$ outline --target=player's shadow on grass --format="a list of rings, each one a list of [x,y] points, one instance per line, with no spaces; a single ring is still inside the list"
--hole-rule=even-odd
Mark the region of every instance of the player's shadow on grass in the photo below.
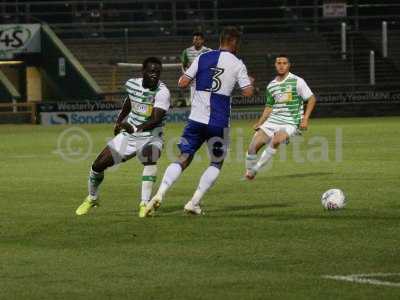
[[[184,203],[180,205],[164,206],[162,207],[160,211],[161,212],[160,214],[161,216],[161,213],[170,213],[183,212]]]
[[[307,173],[300,173],[284,175],[270,176],[271,177],[275,179],[276,178],[304,178],[320,176],[329,175],[335,174],[332,172],[309,172]]]
[[[213,212],[245,211],[262,209],[281,208],[285,208],[289,207],[289,205],[285,203],[277,203],[273,204],[264,204],[244,205],[226,206],[218,208],[206,208],[206,212],[215,213]],[[162,208],[162,213],[171,214],[176,213],[183,212],[183,205],[175,205],[171,206],[166,206]]]
[[[221,208],[213,209],[208,210],[211,212],[241,211],[257,210],[262,209],[281,208],[285,208],[290,207],[290,205],[286,203],[272,203],[270,204],[253,204],[247,205],[245,204],[243,205],[225,206]]]

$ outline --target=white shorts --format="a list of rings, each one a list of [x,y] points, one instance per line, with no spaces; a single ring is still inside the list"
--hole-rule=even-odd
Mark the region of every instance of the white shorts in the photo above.
[[[267,121],[263,123],[260,127],[267,135],[267,136],[272,137],[278,132],[281,131],[285,131],[288,135],[290,137],[296,134],[297,134],[298,130],[296,126],[288,124],[278,124],[272,123]]]
[[[163,144],[163,139],[158,136],[138,136],[130,134],[126,132],[122,131],[111,140],[107,144],[112,151],[113,156],[116,155],[123,161],[127,160],[133,157],[142,150],[144,146],[151,145],[158,148],[158,149],[162,150]]]

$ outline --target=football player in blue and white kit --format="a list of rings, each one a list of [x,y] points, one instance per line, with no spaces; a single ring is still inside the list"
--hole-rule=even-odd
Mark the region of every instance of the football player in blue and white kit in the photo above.
[[[231,94],[237,82],[242,91],[242,95],[248,97],[253,95],[253,80],[248,76],[246,67],[242,61],[235,56],[240,40],[240,33],[235,27],[225,27],[220,36],[220,50],[209,51],[197,57],[191,65],[180,78],[178,84],[179,88],[188,88],[193,81],[195,88],[192,98],[192,104],[190,116],[178,146],[181,153],[176,162],[170,164],[166,170],[160,186],[156,194],[146,206],[146,213],[149,214],[159,207],[167,191],[190,164],[197,150],[206,142],[210,153],[211,161],[209,166],[202,175],[198,186],[192,198],[184,207],[186,212],[198,215],[202,214],[200,202],[205,192],[216,182],[226,154],[229,141],[229,133],[231,102]]]

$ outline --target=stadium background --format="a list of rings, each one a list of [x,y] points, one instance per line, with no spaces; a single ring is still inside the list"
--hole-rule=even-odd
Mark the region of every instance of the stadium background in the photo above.
[[[66,101],[71,102],[95,100],[120,102],[124,81],[138,73],[138,68],[120,67],[118,63],[140,63],[145,56],[154,55],[160,57],[165,64],[178,64],[181,52],[191,44],[191,34],[194,30],[205,32],[208,47],[217,48],[219,30],[225,25],[237,25],[243,33],[242,49],[240,55],[248,66],[249,71],[256,79],[257,93],[252,99],[244,99],[237,94],[232,102],[234,106],[262,105],[265,84],[273,77],[272,59],[277,53],[284,52],[290,56],[293,62],[292,71],[304,77],[318,96],[319,104],[315,115],[365,115],[394,113],[398,112],[399,93],[400,39],[398,18],[400,7],[396,1],[253,1],[242,3],[234,1],[52,1],[51,7],[44,1],[2,1],[0,5],[2,29],[1,46],[5,50],[2,54],[0,88],[2,112],[1,122],[41,122],[36,109],[31,107],[37,103]],[[36,53],[26,53],[23,46],[13,48],[13,28],[4,24],[28,24],[41,24],[41,49]],[[179,67],[166,67],[162,77],[171,90],[176,107],[183,103],[184,93],[177,89],[176,80],[181,72]],[[374,52],[374,69],[371,74],[371,51]],[[23,114],[24,110],[33,110],[34,116]],[[377,111],[375,103],[383,103]],[[9,106],[10,101],[19,105]]]
[[[400,100],[400,1],[333,0],[231,1],[18,1],[0,0],[0,124],[0,188],[0,299],[378,299],[398,299],[400,282],[399,201],[399,124]],[[75,217],[74,211],[85,197],[88,170],[97,153],[112,135],[112,122],[120,107],[125,79],[140,74],[138,67],[121,67],[118,63],[139,63],[148,55],[158,55],[165,64],[176,64],[183,49],[191,45],[192,31],[204,31],[209,47],[217,47],[218,32],[225,25],[237,25],[244,34],[240,55],[256,80],[257,94],[248,100],[234,94],[231,150],[217,183],[204,198],[205,215],[199,218],[184,217],[181,208],[193,191],[208,162],[204,149],[172,190],[157,217],[142,220],[136,217],[142,167],[135,159],[108,171],[101,192],[101,207],[84,218]],[[293,72],[304,78],[319,99],[308,131],[289,144],[274,160],[272,169],[261,173],[253,183],[240,181],[244,167],[244,155],[253,133],[251,127],[262,108],[265,84],[273,77],[273,56],[281,52],[287,53],[293,61]],[[184,94],[175,87],[180,68],[167,66],[162,76],[171,90],[175,105],[166,128],[166,148],[160,161],[158,179],[176,154],[175,144],[181,133],[189,108],[180,107]],[[324,211],[320,204],[320,194],[332,187],[342,188],[349,201],[345,210],[334,212]],[[387,52],[382,44],[385,25],[387,32]],[[371,72],[371,50],[373,54],[375,72]],[[341,47],[344,29],[347,47]]]

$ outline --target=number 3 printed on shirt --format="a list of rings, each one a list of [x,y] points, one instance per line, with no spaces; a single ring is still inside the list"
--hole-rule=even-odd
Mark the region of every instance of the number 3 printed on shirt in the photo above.
[[[212,92],[217,92],[221,87],[222,83],[220,78],[218,77],[220,76],[224,73],[224,69],[222,68],[214,67],[216,68],[211,68],[212,73],[213,71],[212,82],[212,87],[208,89],[207,90],[207,91]]]

